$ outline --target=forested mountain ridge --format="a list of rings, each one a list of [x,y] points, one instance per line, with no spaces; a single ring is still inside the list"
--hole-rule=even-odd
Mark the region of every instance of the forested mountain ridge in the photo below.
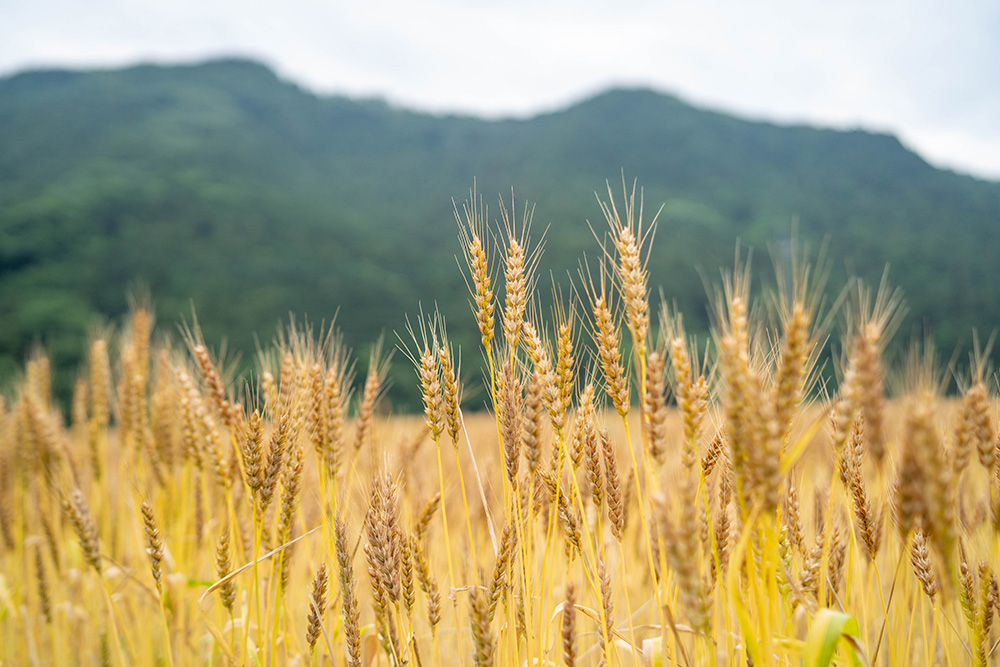
[[[594,258],[600,251],[587,222],[600,232],[604,223],[593,192],[605,193],[608,179],[620,200],[622,170],[644,188],[647,219],[663,204],[650,262],[651,284],[677,303],[696,328],[704,325],[706,300],[702,279],[731,264],[736,238],[758,249],[756,265],[765,269],[765,244],[787,238],[796,219],[800,237],[812,243],[829,236],[836,288],[853,272],[875,280],[890,262],[892,282],[905,288],[913,322],[930,325],[947,351],[970,338],[973,327],[989,333],[1000,321],[1000,185],[932,167],[890,135],[770,124],[695,108],[672,96],[646,90],[611,90],[557,112],[514,121],[422,114],[372,100],[319,97],[277,77],[263,65],[243,60],[219,60],[196,65],[85,72],[37,71],[0,79],[0,376],[9,376],[34,340],[47,344],[59,368],[75,363],[89,326],[125,311],[127,292],[142,284],[151,294],[162,322],[177,322],[195,307],[210,344],[227,338],[231,346],[252,354],[254,333],[267,340],[290,311],[319,323],[339,310],[338,323],[356,349],[385,331],[402,330],[405,316],[438,301],[472,365],[477,358],[465,284],[453,257],[459,252],[452,200],[461,203],[475,179],[495,219],[499,192],[520,219],[525,201],[534,203],[533,239],[546,232],[540,286],[549,284],[548,271],[565,284],[584,252]]]

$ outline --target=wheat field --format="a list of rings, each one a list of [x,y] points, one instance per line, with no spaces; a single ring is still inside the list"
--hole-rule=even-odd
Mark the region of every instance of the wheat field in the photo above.
[[[1000,453],[995,376],[978,341],[967,363],[941,364],[929,345],[914,345],[900,363],[888,368],[884,351],[903,314],[900,296],[886,285],[850,284],[835,304],[823,301],[823,272],[798,251],[773,290],[753,300],[750,263],[742,252],[711,295],[713,337],[700,343],[687,335],[679,312],[651,312],[645,260],[652,234],[634,187],[602,200],[607,226],[598,257],[543,310],[536,292],[541,245],[533,245],[529,220],[491,219],[476,193],[457,211],[459,251],[482,344],[478,350],[455,350],[441,316],[420,312],[393,343],[372,345],[363,375],[336,330],[290,323],[247,376],[236,378],[193,326],[177,344],[155,330],[150,304],[139,301],[118,331],[95,331],[70,406],[54,402],[46,353],[37,349],[0,409],[0,665],[203,665],[942,665],[1000,665],[998,570],[1000,559]],[[411,365],[425,406],[423,416],[390,416],[381,408],[389,363]],[[461,356],[485,358],[484,374],[462,372]],[[818,373],[826,351],[837,389]],[[953,375],[960,395],[943,395]],[[486,399],[462,402],[471,389]]]

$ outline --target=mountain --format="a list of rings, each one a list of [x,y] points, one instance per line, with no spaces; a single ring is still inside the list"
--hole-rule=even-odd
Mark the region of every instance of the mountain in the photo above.
[[[641,89],[614,89],[560,111],[517,121],[423,114],[375,101],[315,96],[253,61],[221,60],[188,66],[140,66],[110,71],[31,71],[0,79],[0,377],[9,377],[34,342],[46,344],[59,371],[75,365],[89,329],[126,311],[129,292],[148,290],[163,324],[190,320],[193,305],[208,341],[252,353],[255,335],[268,340],[290,311],[317,323],[334,317],[355,349],[362,350],[383,331],[403,331],[405,314],[439,303],[454,339],[464,344],[469,368],[479,360],[465,286],[454,256],[460,253],[452,204],[464,201],[474,180],[497,218],[496,192],[521,216],[525,201],[534,203],[532,238],[545,237],[539,285],[549,285],[549,270],[564,285],[583,255],[598,258],[601,250],[587,222],[601,235],[605,224],[594,196],[610,181],[620,203],[623,173],[643,186],[647,220],[662,205],[650,262],[651,284],[680,306],[694,329],[706,329],[704,278],[731,264],[736,239],[757,249],[757,268],[764,268],[768,243],[783,244],[794,226],[808,243],[828,238],[835,268],[830,285],[842,287],[850,273],[876,280],[889,262],[891,282],[905,289],[912,326],[929,326],[947,351],[970,339],[973,327],[988,333],[1000,320],[1000,184],[934,168],[890,135],[756,122],[690,106],[676,97]],[[412,371],[399,363],[397,384],[409,390]]]

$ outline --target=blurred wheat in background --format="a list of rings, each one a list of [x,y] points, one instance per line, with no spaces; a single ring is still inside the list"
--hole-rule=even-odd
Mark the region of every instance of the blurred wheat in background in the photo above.
[[[193,325],[180,345],[155,328],[149,304],[139,300],[121,330],[95,332],[69,407],[53,402],[47,354],[37,349],[0,412],[0,660],[1,664],[239,665],[656,665],[997,664],[1000,543],[1000,460],[994,374],[978,341],[969,364],[942,365],[928,345],[914,345],[900,369],[887,368],[883,355],[902,314],[901,296],[886,285],[850,284],[836,303],[823,302],[824,267],[796,248],[772,291],[757,299],[745,251],[711,294],[712,340],[694,341],[674,308],[651,312],[646,258],[656,224],[643,218],[641,194],[631,187],[604,196],[597,260],[582,261],[578,280],[553,289],[551,309],[540,306],[542,244],[526,217],[502,207],[494,221],[475,191],[458,211],[459,245],[481,350],[454,348],[441,315],[419,312],[399,336],[398,355],[376,342],[360,375],[336,328],[290,323],[247,377],[238,379]],[[380,407],[390,363],[412,363],[425,417],[388,416]],[[463,376],[461,358],[485,358],[483,378]],[[962,394],[956,401],[942,395],[947,372],[955,375]],[[469,383],[481,400],[462,402]],[[666,227],[655,241],[670,243]]]

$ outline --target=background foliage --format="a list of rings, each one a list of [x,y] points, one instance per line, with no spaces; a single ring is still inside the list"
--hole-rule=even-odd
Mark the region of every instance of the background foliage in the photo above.
[[[475,351],[466,287],[453,259],[458,250],[451,198],[461,206],[474,179],[496,218],[495,193],[506,193],[507,206],[520,221],[525,201],[535,202],[532,238],[546,237],[542,282],[575,277],[579,257],[601,252],[586,221],[602,236],[605,224],[593,195],[608,179],[619,192],[622,170],[644,187],[647,219],[663,204],[650,261],[651,282],[684,312],[693,331],[707,328],[703,280],[732,262],[734,238],[757,248],[760,268],[769,242],[780,257],[795,220],[802,240],[816,244],[829,236],[833,291],[854,274],[875,280],[889,261],[892,282],[904,288],[911,315],[906,329],[930,327],[945,351],[969,342],[973,328],[989,333],[1000,320],[1000,263],[992,249],[1000,247],[1000,185],[933,168],[890,135],[753,122],[692,107],[676,98],[644,90],[612,90],[558,112],[521,120],[488,121],[465,117],[438,117],[391,107],[381,101],[316,97],[251,61],[227,60],[182,67],[145,66],[101,72],[34,71],[0,80],[0,377],[9,378],[35,341],[48,346],[64,396],[88,329],[126,311],[129,290],[148,289],[162,322],[175,323],[195,309],[210,344],[253,350],[255,334],[266,343],[289,312],[328,322],[336,312],[348,343],[358,349],[385,331],[403,330],[403,317],[434,298],[452,326],[452,339]],[[409,369],[398,369],[396,402],[411,400]]]

